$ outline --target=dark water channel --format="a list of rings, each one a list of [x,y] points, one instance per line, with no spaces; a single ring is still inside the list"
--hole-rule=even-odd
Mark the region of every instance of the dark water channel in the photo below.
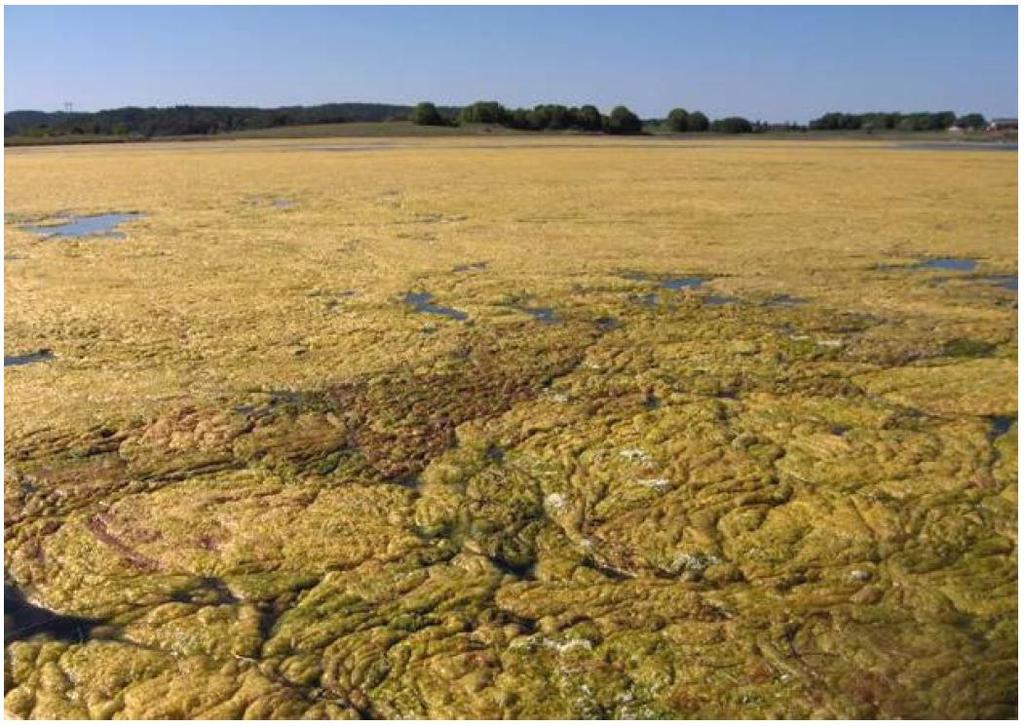
[[[928,259],[921,262],[914,266],[914,269],[936,269],[967,272],[973,271],[977,266],[977,261],[972,259],[965,258],[945,257]]]
[[[4,356],[4,367],[26,365],[38,362],[42,362],[51,360],[55,357],[51,351],[47,349],[43,349],[36,352],[20,355]]]
[[[432,302],[433,297],[430,293],[422,292],[409,292],[404,296],[403,301],[417,312],[447,317],[454,320],[463,321],[468,318],[467,313],[453,308],[437,305]]]

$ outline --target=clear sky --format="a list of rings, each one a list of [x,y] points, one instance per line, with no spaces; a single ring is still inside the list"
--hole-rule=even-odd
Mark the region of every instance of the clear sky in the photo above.
[[[488,98],[516,107],[548,102],[593,103],[605,110],[622,102],[644,117],[662,116],[673,106],[702,110],[712,116],[739,115],[772,121],[805,121],[828,110],[931,110],[978,111],[988,116],[1017,116],[1017,7],[298,7],[159,7],[9,6],[5,8],[5,109],[59,110],[66,99],[79,111],[122,106],[192,104],[270,106],[345,101],[413,103],[424,99],[454,106]]]

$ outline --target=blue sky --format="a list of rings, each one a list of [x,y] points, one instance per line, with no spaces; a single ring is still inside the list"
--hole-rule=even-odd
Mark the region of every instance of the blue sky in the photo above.
[[[644,117],[662,116],[674,106],[703,110],[711,116],[740,115],[772,121],[805,120],[829,110],[932,110],[979,111],[989,116],[1017,116],[1017,7],[422,7],[245,7],[7,6],[5,14],[5,109],[57,110],[68,99],[81,111],[128,105],[216,104],[269,106],[344,101],[412,103],[422,100],[458,105],[486,98],[524,107],[545,102],[594,103],[604,110],[623,102]]]

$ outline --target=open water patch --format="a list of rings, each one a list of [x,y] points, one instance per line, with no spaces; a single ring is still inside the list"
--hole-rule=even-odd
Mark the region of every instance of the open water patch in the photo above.
[[[970,258],[944,257],[930,258],[922,261],[913,266],[912,269],[934,269],[955,271],[962,272],[972,272],[978,265],[978,261]]]
[[[52,360],[56,357],[49,349],[42,349],[33,353],[9,356],[4,355],[4,367],[25,365]]]
[[[442,316],[459,321],[463,321],[468,318],[468,314],[462,311],[449,307],[437,305],[432,302],[433,297],[430,293],[422,292],[409,292],[404,295],[403,302],[413,308],[415,312]]]
[[[1018,277],[1015,275],[993,275],[978,279],[982,282],[1016,293],[1018,292]]]
[[[627,279],[639,282],[643,282],[655,284],[662,288],[675,291],[696,288],[708,282],[710,278],[696,275],[684,276],[653,276],[639,272],[630,272],[622,275]]]
[[[694,290],[709,282],[712,278],[698,275],[676,276],[653,276],[640,272],[629,272],[622,275],[626,279],[655,285],[662,290],[675,291]],[[659,291],[640,294],[633,294],[629,297],[635,302],[646,307],[658,307],[663,300]],[[671,307],[675,307],[671,301],[665,301]]]
[[[1017,416],[993,416],[989,418],[991,426],[990,433],[992,439],[998,438],[1008,433],[1009,431],[1017,421]]]
[[[125,233],[117,231],[117,227],[124,223],[143,217],[140,213],[110,213],[95,215],[73,216],[64,224],[25,226],[21,229],[41,235],[45,238],[59,237],[72,238],[95,237],[106,237],[120,239],[125,237]]]
[[[672,278],[668,278],[658,281],[660,287],[670,290],[680,290],[697,288],[707,282],[707,278],[695,277],[676,277]]]

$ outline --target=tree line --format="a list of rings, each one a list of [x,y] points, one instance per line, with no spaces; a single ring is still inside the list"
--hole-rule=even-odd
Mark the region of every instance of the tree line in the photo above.
[[[479,101],[462,108],[457,114],[446,114],[429,102],[422,102],[416,106],[411,117],[412,122],[421,125],[443,125],[490,124],[518,130],[550,131],[569,130],[615,134],[638,134],[662,124],[660,120],[643,120],[623,104],[615,107],[605,116],[593,105],[570,107],[558,104],[540,104],[531,109],[521,108],[510,109],[495,101]],[[699,132],[713,130],[716,123],[727,133],[742,133],[744,119],[722,119],[711,123],[706,115],[698,111],[692,113],[676,108],[664,122],[670,130],[678,132],[687,131]]]
[[[704,112],[674,108],[663,119],[642,119],[623,104],[615,107],[605,116],[594,105],[572,106],[545,103],[531,108],[508,108],[495,101],[479,101],[464,107],[440,106],[424,101],[414,107],[388,104],[344,103],[271,108],[200,106],[179,106],[160,108],[127,107],[90,113],[16,111],[5,113],[5,137],[26,136],[111,135],[141,137],[203,135],[295,125],[408,120],[418,125],[443,126],[483,124],[530,131],[574,131],[613,134],[638,134],[647,132],[744,134],[771,131],[842,131],[859,130],[930,131],[947,129],[955,125],[965,129],[985,129],[986,119],[977,112],[958,117],[953,111],[908,113],[887,112],[851,113],[829,112],[805,125],[790,123],[777,125],[738,116],[710,119]]]
[[[87,113],[16,111],[5,113],[5,137],[19,135],[74,135],[78,134],[160,136],[198,135],[298,125],[406,120],[412,111],[412,106],[362,103],[331,103],[314,106],[293,106],[272,108],[197,106],[182,105],[171,107],[126,107]],[[458,113],[458,108],[443,108],[444,113]]]
[[[987,126],[985,117],[979,113],[970,113],[959,117],[952,111],[932,112],[901,113],[897,112],[875,112],[854,114],[835,112],[828,113],[809,122],[809,128],[813,130],[866,130],[931,131],[946,130],[954,126],[968,130],[979,130]]]
[[[762,133],[769,131],[806,131],[875,130],[924,131],[945,130],[955,126],[968,130],[985,129],[986,118],[977,112],[958,117],[953,111],[912,113],[882,112],[854,114],[829,112],[805,125],[794,123],[771,123],[732,116],[712,120],[701,111],[688,111],[682,108],[672,109],[664,119],[642,120],[625,106],[616,106],[606,117],[594,106],[570,107],[549,104],[536,106],[532,109],[509,109],[495,101],[479,101],[456,112],[443,112],[432,103],[422,102],[416,106],[410,118],[416,124],[433,125],[491,124],[519,130],[570,130],[624,134],[634,134],[646,131],[665,131],[675,133],[693,133],[710,132],[728,134]]]

